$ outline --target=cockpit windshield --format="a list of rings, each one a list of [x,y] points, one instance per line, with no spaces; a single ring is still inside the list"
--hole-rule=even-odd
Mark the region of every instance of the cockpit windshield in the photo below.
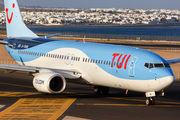
[[[145,65],[144,66],[149,69],[154,68],[170,68],[170,65],[167,63],[145,63]]]

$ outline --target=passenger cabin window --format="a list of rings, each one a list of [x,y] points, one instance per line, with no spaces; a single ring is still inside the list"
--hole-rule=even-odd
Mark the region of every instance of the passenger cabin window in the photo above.
[[[91,59],[90,61],[92,64],[93,60],[93,59]]]
[[[70,60],[70,59],[74,61],[79,61],[82,59],[79,57],[73,56],[69,57],[71,56],[67,55],[68,56],[64,55],[52,54],[48,53],[44,53],[38,52],[28,51],[18,50],[19,55],[20,54],[23,54],[35,56],[40,56],[50,58],[54,58],[58,59],[57,58],[61,59]],[[92,63],[108,65],[112,65],[116,66],[116,65],[120,64],[120,63],[108,61],[108,60],[93,59],[87,58],[83,58],[82,62],[83,60],[83,62]],[[150,66],[147,66],[151,63],[147,63],[144,65],[148,68]],[[169,65],[170,64],[166,64],[164,65],[168,67]],[[158,64],[157,65],[158,67]]]
[[[95,63],[99,63],[98,62],[97,58]]]

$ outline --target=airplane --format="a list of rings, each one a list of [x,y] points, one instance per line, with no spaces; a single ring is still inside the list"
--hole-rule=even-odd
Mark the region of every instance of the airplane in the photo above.
[[[82,42],[63,40],[52,39],[48,37],[56,36],[58,34],[41,37],[38,36],[29,29],[24,23],[22,19],[17,0],[4,0],[5,7],[6,21],[7,36],[4,40],[0,41],[0,45],[2,43],[9,54],[19,65],[0,64],[0,68],[6,70],[5,73],[11,73],[17,71],[24,71],[28,72],[28,75],[33,75],[33,85],[36,90],[42,93],[53,94],[60,94],[65,90],[66,86],[66,82],[70,82],[80,84],[90,85],[90,87],[94,86],[94,93],[98,95],[102,94],[106,96],[109,92],[109,88],[114,88],[126,90],[126,94],[129,90],[139,92],[143,92],[147,98],[145,101],[146,105],[154,105],[155,101],[154,96],[164,96],[164,90],[171,86],[175,80],[175,76],[170,66],[170,64],[180,63],[180,58],[165,59],[157,54],[150,51],[138,48],[126,46],[95,43],[86,42],[82,41]]]

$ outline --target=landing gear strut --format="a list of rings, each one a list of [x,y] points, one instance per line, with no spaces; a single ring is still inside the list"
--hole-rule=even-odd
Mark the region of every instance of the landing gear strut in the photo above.
[[[152,97],[150,97],[146,99],[146,105],[154,105],[155,103],[155,99]]]
[[[147,92],[145,93],[147,98],[146,101],[146,105],[154,105],[155,104],[155,100],[154,97],[156,96],[157,92],[153,91],[151,92]]]
[[[96,95],[100,95],[102,91],[103,96],[104,95],[108,95],[109,93],[109,87],[98,86],[94,86],[94,92]]]

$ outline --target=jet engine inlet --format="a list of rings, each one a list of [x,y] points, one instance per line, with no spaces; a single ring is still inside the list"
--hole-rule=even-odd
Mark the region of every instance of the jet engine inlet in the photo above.
[[[63,92],[66,86],[66,82],[65,78],[61,75],[57,73],[53,72],[46,72],[44,73],[40,73],[34,77],[33,81],[33,85],[35,88],[36,89],[40,92],[47,93],[57,94]]]

